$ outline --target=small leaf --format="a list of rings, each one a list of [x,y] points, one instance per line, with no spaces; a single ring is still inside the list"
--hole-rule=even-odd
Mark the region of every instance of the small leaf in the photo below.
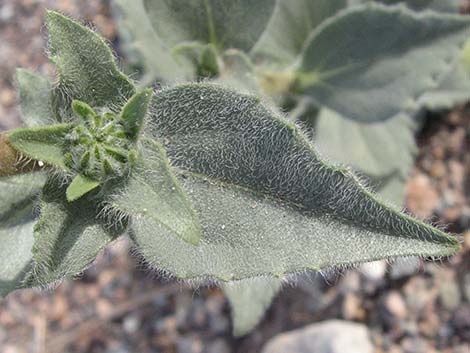
[[[23,69],[17,69],[16,74],[19,88],[21,111],[21,117],[23,122],[26,127],[32,127],[51,124],[54,120],[53,119],[54,115],[52,111],[52,84],[49,80],[27,70]]]
[[[230,303],[232,309],[233,331],[235,336],[242,336],[253,330],[253,329],[260,321],[274,298],[281,288],[281,280],[276,278],[257,277],[256,278],[225,283],[222,286],[223,291],[226,295]]]
[[[72,128],[72,124],[62,124],[43,127],[27,128],[21,128],[13,130],[8,134],[9,143],[18,151],[27,157],[53,165],[65,171],[69,170],[65,163],[64,150],[65,136],[69,133]]]
[[[73,180],[71,184],[68,187],[66,191],[67,200],[70,202],[74,201],[78,199],[87,193],[96,188],[100,185],[100,182],[89,178],[80,174],[78,174]]]
[[[35,241],[33,249],[33,263],[32,270],[26,281],[29,286],[48,286],[56,283],[66,277],[74,276],[84,271],[102,250],[122,233],[122,228],[105,227],[97,215],[98,211],[97,206],[101,201],[95,195],[83,197],[73,203],[66,202],[65,191],[60,182],[50,179],[44,188],[40,206],[41,214],[39,219],[34,228],[35,236]]]
[[[153,93],[151,89],[145,89],[131,97],[124,107],[121,113],[121,118],[123,123],[124,129],[130,139],[135,141],[138,137],[142,128],[145,116],[146,116]]]
[[[453,15],[430,12],[416,13],[402,6],[394,7],[370,4],[366,6],[353,7],[339,13],[323,24],[312,34],[303,52],[299,76],[300,84],[304,93],[310,96],[320,105],[335,111],[345,117],[363,122],[373,122],[389,119],[401,112],[415,111],[418,105],[417,99],[426,91],[436,86],[439,82],[450,70],[464,43],[470,32],[470,19],[464,16]]]
[[[94,119],[97,115],[97,114],[94,110],[94,109],[84,102],[82,102],[78,100],[73,100],[72,104],[72,108],[75,113],[85,121],[88,121]]]
[[[59,75],[59,90],[66,93],[65,97],[70,97],[84,102],[93,107],[107,107],[120,106],[135,93],[135,88],[132,82],[123,74],[119,70],[111,50],[99,35],[82,25],[55,11],[46,11],[46,23],[49,33],[50,52],[51,60],[56,64]],[[68,107],[71,102],[64,102],[63,105]]]
[[[301,52],[304,44],[308,37],[315,28],[325,20],[346,6],[347,0],[278,0],[275,9],[266,29],[259,40],[251,51],[251,55],[255,58],[255,62],[260,63],[264,66],[271,66],[279,68],[285,68],[293,64]]]
[[[143,65],[145,75],[144,82],[153,82],[157,79],[161,79],[165,82],[173,82],[177,80],[188,79],[193,78],[193,69],[192,65],[184,65],[177,63],[171,53],[171,48],[167,47],[164,42],[153,29],[152,25],[143,3],[143,0],[115,0],[122,13],[122,17],[118,18],[120,20],[118,28],[120,31],[121,46],[126,55],[127,59],[135,65]]]
[[[141,252],[149,263],[182,278],[215,278],[226,281],[269,275],[276,277],[308,269],[314,270],[400,256],[440,256],[452,254],[459,249],[459,242],[453,237],[382,203],[359,183],[354,175],[344,168],[328,165],[321,159],[299,130],[263,106],[256,97],[244,95],[210,84],[188,84],[161,91],[155,98],[152,123],[154,137],[165,142],[164,146],[181,185],[186,192],[199,218],[202,230],[199,246],[195,247],[177,239],[163,226],[149,217],[133,217],[131,235]]]
[[[109,203],[112,207],[129,215],[133,218],[151,219],[178,237],[191,244],[198,244],[201,232],[199,222],[184,192],[170,170],[165,152],[157,142],[147,139],[141,142],[141,158],[137,161],[137,165],[133,168],[129,179],[118,194],[112,197]]]
[[[166,43],[167,47],[171,48],[183,42],[199,41],[203,43],[211,43],[218,49],[236,48],[247,51],[254,45],[264,30],[270,18],[275,5],[275,0],[236,0],[222,2],[214,0],[143,0],[150,20],[157,35]]]
[[[43,173],[31,173],[27,174],[0,178],[0,188],[2,191],[0,194],[0,240],[2,245],[0,248],[0,297],[4,297],[10,292],[16,289],[23,287],[23,280],[30,267],[32,257],[31,250],[33,243],[33,227],[34,223],[33,214],[33,206],[36,195],[40,190],[45,181],[45,177]]]

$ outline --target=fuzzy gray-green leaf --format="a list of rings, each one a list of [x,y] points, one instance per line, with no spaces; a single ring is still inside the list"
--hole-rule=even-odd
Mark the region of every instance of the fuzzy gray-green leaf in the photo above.
[[[130,140],[135,141],[138,137],[143,126],[144,119],[147,113],[151,99],[152,95],[152,89],[146,89],[132,96],[123,108],[121,115],[122,122],[124,129]]]
[[[67,124],[62,124],[60,125],[56,125],[41,127],[15,129],[8,134],[9,143],[18,151],[24,155],[35,160],[39,160],[57,167],[65,171],[69,170],[64,159],[64,151],[65,137],[70,131],[73,125]]]
[[[141,155],[129,178],[118,193],[109,202],[111,207],[125,213],[135,219],[151,219],[174,235],[191,244],[195,244],[199,242],[201,230],[198,219],[187,197],[170,170],[165,152],[157,142],[147,139],[142,141],[140,150]],[[149,236],[153,235],[152,231]]]
[[[237,48],[247,51],[254,45],[264,30],[270,18],[275,5],[275,0],[233,0],[229,1],[205,0],[144,0],[148,15],[155,31],[160,38],[171,48],[183,42],[198,41],[204,43],[211,43],[219,49]]]
[[[130,98],[135,92],[135,87],[127,77],[119,71],[115,59],[111,50],[100,36],[86,27],[55,11],[47,11],[46,16],[46,22],[49,33],[49,48],[51,60],[56,64],[59,75],[59,89],[61,96],[82,101],[93,107],[106,107],[110,108],[121,105],[125,100]]]
[[[33,230],[34,220],[32,214],[35,197],[39,192],[45,180],[44,174],[40,173],[32,173],[28,174],[0,178],[0,186],[1,190],[0,199],[0,239],[1,243],[0,252],[0,297],[6,296],[9,292],[22,287],[22,283],[25,275],[29,268],[32,257],[31,250],[33,243]]]
[[[294,63],[301,51],[305,41],[313,30],[325,20],[346,6],[347,0],[318,0],[314,1],[304,0],[278,0],[275,9],[267,27],[260,39],[253,48],[251,53],[254,57],[256,62],[260,62],[265,65],[270,65],[281,68],[286,67]]]
[[[226,281],[269,274],[278,276],[307,269],[318,270],[322,268],[408,255],[446,255],[454,253],[460,246],[457,240],[441,231],[383,204],[367,191],[347,169],[334,167],[321,160],[311,145],[299,130],[265,108],[256,97],[241,94],[209,84],[188,84],[165,90],[156,95],[153,119],[155,137],[165,142],[164,146],[180,181],[199,217],[202,230],[200,245],[196,247],[174,238],[165,228],[149,218],[132,219],[132,237],[147,260],[155,266],[183,278],[203,277],[216,278]]]
[[[259,323],[276,294],[280,291],[282,283],[280,279],[265,277],[258,277],[256,278],[224,283],[221,288],[229,300],[232,311],[233,331],[235,336],[243,336],[252,330]]]
[[[118,229],[111,227],[106,227],[98,217],[98,207],[100,200],[92,196],[84,197],[73,203],[66,202],[65,191],[60,182],[50,179],[44,189],[40,204],[41,214],[39,219],[34,228],[35,238],[33,249],[33,263],[32,270],[27,280],[27,285],[44,286],[54,284],[66,277],[71,277],[80,273],[89,266],[103,249],[119,235]]]
[[[424,92],[438,86],[439,82],[450,70],[470,32],[470,20],[464,16],[453,15],[430,12],[416,13],[403,6],[388,7],[381,5],[370,4],[366,6],[353,7],[329,19],[312,34],[304,50],[299,75],[300,85],[305,93],[312,97],[319,105],[323,105],[348,118],[364,122],[371,122],[389,119],[403,111],[415,111],[418,104],[417,100]]]
[[[32,127],[44,125],[48,125],[53,121],[52,102],[52,84],[48,79],[24,69],[17,69],[16,74],[19,88],[21,111],[21,117],[23,122],[26,127]]]

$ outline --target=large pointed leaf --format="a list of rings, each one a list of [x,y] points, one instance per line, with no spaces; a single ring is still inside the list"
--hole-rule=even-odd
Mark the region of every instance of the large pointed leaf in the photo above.
[[[233,330],[235,336],[241,336],[246,334],[252,330],[259,322],[275,296],[280,291],[282,282],[278,278],[258,277],[256,278],[224,283],[222,288],[230,303],[232,310]]]
[[[128,60],[134,61],[134,64],[139,64],[139,59],[135,57],[135,51],[142,56],[142,63],[144,67],[145,75],[143,79],[147,82],[152,82],[157,78],[162,79],[166,82],[173,82],[177,80],[183,80],[192,77],[192,66],[185,66],[177,63],[171,53],[171,49],[166,46],[164,41],[157,34],[153,28],[148,15],[144,7],[143,0],[116,0],[122,13],[121,25],[119,27],[121,35],[123,49],[127,55]]]
[[[16,73],[19,87],[21,112],[22,121],[26,127],[31,127],[51,124],[53,122],[52,101],[52,84],[48,79],[24,69],[17,69]]]
[[[141,146],[141,157],[138,163],[133,169],[131,175],[117,195],[113,196],[109,203],[113,209],[117,209],[134,218],[151,218],[170,232],[191,244],[198,244],[200,237],[201,229],[197,218],[184,192],[170,170],[165,152],[157,142],[150,140],[143,140]],[[154,232],[150,232],[149,236],[153,236]]]
[[[443,77],[449,72],[463,45],[465,39],[470,33],[470,19],[463,16],[426,12],[418,14],[402,6],[396,7],[370,4],[366,6],[353,7],[336,15],[319,27],[312,35],[303,52],[300,76],[300,84],[306,93],[316,100],[319,105],[323,105],[350,119],[366,122],[371,122],[389,119],[403,111],[416,109],[418,98],[426,91],[436,86]]]
[[[154,136],[165,142],[165,148],[174,166],[183,171],[179,175],[180,183],[187,192],[200,219],[202,233],[200,245],[195,247],[175,238],[157,222],[147,218],[134,218],[132,226],[133,237],[146,259],[152,264],[183,278],[206,277],[218,278],[225,281],[269,274],[281,275],[307,269],[317,269],[403,255],[444,255],[453,253],[460,247],[457,240],[441,231],[383,204],[359,184],[354,176],[344,168],[332,167],[319,158],[311,145],[296,128],[264,107],[257,98],[240,94],[209,84],[189,84],[162,91],[155,97]]]
[[[29,174],[0,178],[0,239],[1,243],[0,250],[0,297],[4,297],[10,292],[21,287],[25,275],[29,268],[32,256],[31,251],[33,244],[33,229],[34,221],[32,216],[33,204],[36,195],[39,191],[43,184],[45,179],[43,174],[38,173]]]
[[[104,107],[113,108],[118,107],[135,93],[135,88],[128,78],[119,71],[114,57],[109,47],[99,35],[82,25],[54,11],[47,11],[46,16],[46,22],[49,33],[50,52],[51,60],[56,64],[59,75],[59,90],[66,102],[71,99],[81,100],[93,107]]]
[[[41,215],[34,228],[35,238],[33,249],[33,264],[31,273],[27,280],[27,285],[44,286],[51,285],[66,277],[70,277],[80,273],[89,266],[89,265],[104,248],[119,235],[120,230],[116,227],[105,227],[97,217],[97,210],[100,200],[96,198],[96,194],[82,198],[76,202],[70,203],[66,201],[65,192],[59,181],[51,180],[45,186],[41,200]]]
[[[286,67],[294,63],[301,51],[307,38],[310,34],[318,25],[341,9],[346,6],[347,0],[318,0],[314,1],[306,0],[278,0],[273,15],[265,31],[252,50],[252,54],[256,62],[277,67]]]
[[[183,42],[199,41],[203,43],[213,43],[218,49],[235,48],[247,51],[254,45],[264,30],[270,18],[275,5],[275,0],[234,0],[228,1],[206,0],[144,0],[148,15],[156,33],[169,47],[173,47]]]
[[[65,137],[72,129],[72,124],[62,124],[60,125],[55,125],[42,127],[26,128],[22,128],[16,129],[8,133],[8,139],[10,144],[18,151],[22,154],[30,158],[48,163],[61,169],[67,171],[68,169],[65,162],[64,155],[64,149]]]

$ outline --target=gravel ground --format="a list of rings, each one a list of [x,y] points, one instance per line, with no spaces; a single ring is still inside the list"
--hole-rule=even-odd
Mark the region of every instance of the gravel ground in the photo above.
[[[257,353],[268,339],[279,333],[323,320],[336,318],[364,323],[369,329],[376,352],[403,353],[470,353],[470,153],[470,106],[463,106],[449,113],[430,116],[423,132],[418,137],[420,149],[419,158],[407,186],[407,206],[410,212],[445,225],[453,232],[463,234],[464,250],[456,256],[437,264],[409,259],[392,266],[379,262],[363,267],[358,271],[345,271],[326,278],[316,275],[294,287],[287,287],[275,301],[263,323],[252,334],[240,339],[232,338],[228,304],[217,288],[192,289],[182,284],[162,279],[142,268],[140,264],[128,256],[128,243],[120,241],[98,259],[96,264],[78,280],[64,282],[54,292],[22,291],[11,294],[0,306],[0,351],[4,353],[80,353],[174,352],[183,353],[228,353],[232,352]],[[44,53],[43,11],[45,7],[51,7],[93,23],[110,42],[116,44],[116,28],[110,17],[108,1],[0,0],[0,129],[12,128],[18,124],[18,113],[14,76],[15,67],[24,67],[46,74],[55,74]]]

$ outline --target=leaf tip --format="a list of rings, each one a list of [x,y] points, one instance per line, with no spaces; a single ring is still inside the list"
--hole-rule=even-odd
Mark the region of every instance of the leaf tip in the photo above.
[[[68,187],[66,191],[66,195],[67,201],[72,202],[78,199],[87,193],[98,187],[100,184],[100,182],[86,177],[79,174],[74,178],[72,182]]]

